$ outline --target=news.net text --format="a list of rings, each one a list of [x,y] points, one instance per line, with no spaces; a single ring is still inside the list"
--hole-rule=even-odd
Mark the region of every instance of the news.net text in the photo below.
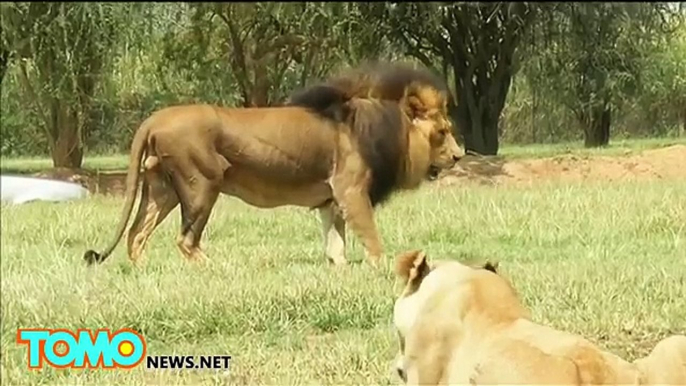
[[[228,370],[230,364],[231,356],[227,355],[204,355],[196,356],[174,355],[154,355],[150,356],[147,356],[145,361],[146,365],[146,369],[152,370],[163,369],[197,369],[220,370]]]

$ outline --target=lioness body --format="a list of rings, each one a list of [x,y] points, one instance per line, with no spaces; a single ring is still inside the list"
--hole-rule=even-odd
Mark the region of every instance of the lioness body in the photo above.
[[[658,385],[686,385],[686,336],[682,335],[674,335],[660,340],[647,356],[634,361],[642,375],[642,380],[643,384]]]
[[[611,384],[616,385],[662,384],[684,384],[686,380],[682,375],[686,368],[683,358],[666,361],[660,368],[656,358],[667,358],[666,352],[676,353],[675,343],[659,344],[642,366],[632,363],[602,349],[581,336],[557,330],[533,321],[508,282],[492,270],[467,266],[455,261],[445,261],[430,269],[423,253],[417,251],[398,256],[398,273],[405,283],[405,289],[396,302],[394,312],[394,324],[398,330],[401,350],[397,366],[398,371],[407,384],[435,385],[439,384],[464,385],[516,384],[583,385]],[[681,342],[682,337],[669,338]]]
[[[447,115],[447,94],[423,73],[402,67],[386,69],[371,77],[343,77],[344,82],[314,87],[294,96],[288,106],[263,108],[225,108],[208,105],[189,105],[164,108],[146,119],[134,136],[127,180],[126,201],[115,240],[102,255],[90,250],[83,256],[88,263],[101,262],[112,252],[125,229],[137,192],[141,164],[143,168],[141,201],[128,235],[128,254],[133,263],[138,261],[152,232],[176,206],[181,205],[182,223],[176,245],[184,256],[193,260],[205,260],[205,255],[200,246],[200,239],[216,200],[221,193],[237,197],[250,205],[265,208],[292,205],[319,209],[327,257],[337,264],[345,263],[345,229],[347,223],[362,241],[369,261],[375,266],[381,258],[382,249],[373,216],[375,207],[397,189],[415,189],[431,172],[453,166],[464,153],[455,141]]]

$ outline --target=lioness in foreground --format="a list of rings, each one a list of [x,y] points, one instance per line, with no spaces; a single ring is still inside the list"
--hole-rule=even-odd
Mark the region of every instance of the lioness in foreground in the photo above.
[[[686,385],[686,336],[672,336],[659,342],[648,356],[631,363],[601,349],[583,337],[534,323],[510,283],[497,273],[497,267],[489,263],[482,267],[471,267],[455,261],[441,261],[430,267],[422,251],[413,251],[398,256],[396,260],[396,274],[404,285],[404,290],[394,305],[394,323],[400,339],[400,354],[396,366],[399,376],[409,385],[461,384],[484,385],[507,384],[595,385],[604,384],[638,385],[657,384]]]
[[[373,216],[375,207],[399,189],[413,189],[440,170],[453,167],[464,153],[454,139],[447,109],[448,94],[445,84],[426,71],[400,65],[380,65],[350,72],[323,84],[310,87],[294,95],[286,106],[263,108],[225,108],[207,105],[190,105],[170,107],[158,111],[143,122],[133,139],[126,183],[126,199],[115,239],[102,254],[88,250],[83,257],[90,264],[104,261],[112,252],[123,234],[133,207],[140,178],[142,190],[139,208],[128,234],[128,256],[135,265],[153,231],[177,205],[181,206],[182,225],[176,243],[182,254],[190,260],[204,260],[206,256],[200,247],[200,238],[220,192],[236,197],[253,206],[264,208],[292,205],[318,209],[321,217],[327,256],[336,264],[345,264],[345,228],[347,223],[362,241],[369,262],[376,266],[382,256],[382,248]]]

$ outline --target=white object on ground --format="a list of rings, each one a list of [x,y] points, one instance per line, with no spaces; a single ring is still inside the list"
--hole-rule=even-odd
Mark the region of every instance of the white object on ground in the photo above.
[[[15,204],[20,204],[32,201],[52,201],[57,202],[81,199],[87,197],[89,191],[79,184],[68,182],[41,178],[4,175],[0,177],[0,201]]]

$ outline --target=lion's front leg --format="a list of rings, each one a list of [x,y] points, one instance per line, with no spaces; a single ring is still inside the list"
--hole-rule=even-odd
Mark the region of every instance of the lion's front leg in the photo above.
[[[374,219],[374,211],[367,193],[364,189],[355,187],[343,188],[337,190],[334,186],[334,195],[338,203],[342,210],[345,221],[349,224],[356,236],[360,238],[364,246],[367,259],[372,266],[377,267],[382,257],[382,248],[376,225]]]
[[[319,209],[320,217],[322,224],[323,235],[327,257],[336,265],[343,265],[347,263],[345,255],[345,221],[339,212],[334,202]]]

